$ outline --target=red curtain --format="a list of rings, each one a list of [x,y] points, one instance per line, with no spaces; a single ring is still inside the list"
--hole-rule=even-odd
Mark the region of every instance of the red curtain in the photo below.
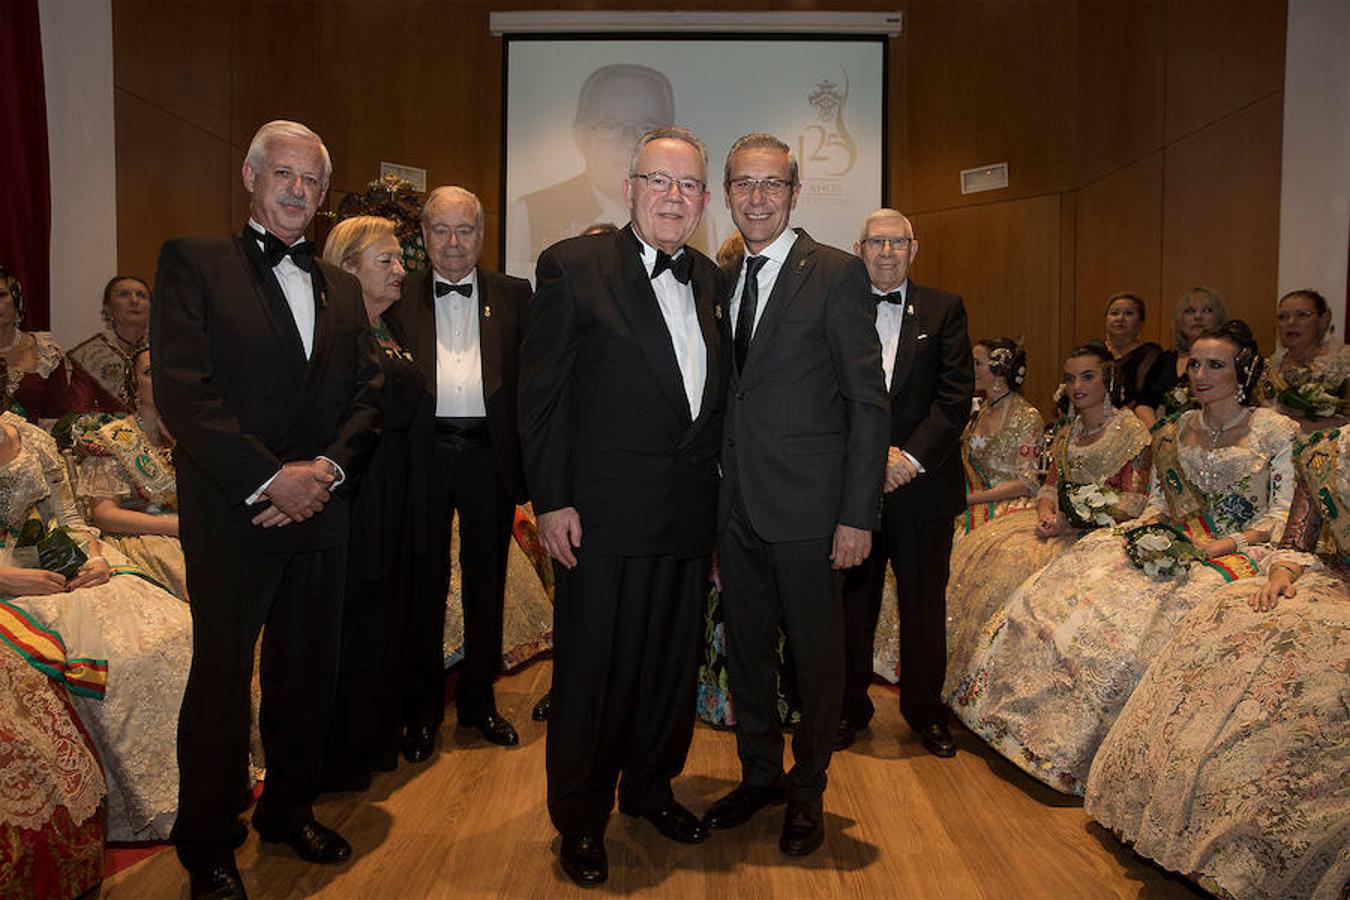
[[[0,239],[0,263],[21,281],[26,305],[26,327],[41,331],[49,326],[49,294],[50,194],[46,112],[41,39],[37,0],[0,0]]]

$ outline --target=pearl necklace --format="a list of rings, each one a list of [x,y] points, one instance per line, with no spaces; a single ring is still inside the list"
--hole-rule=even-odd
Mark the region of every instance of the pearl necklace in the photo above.
[[[1251,412],[1250,408],[1243,408],[1235,417],[1217,427],[1210,424],[1204,410],[1200,414],[1201,423],[1208,433],[1210,449],[1215,449],[1223,434],[1242,423]]]

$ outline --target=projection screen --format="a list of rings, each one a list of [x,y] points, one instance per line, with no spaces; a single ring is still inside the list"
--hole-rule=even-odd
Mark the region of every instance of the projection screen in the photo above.
[[[885,187],[885,38],[818,38],[703,36],[648,38],[549,35],[508,37],[505,48],[505,164],[503,240],[507,273],[533,280],[535,259],[543,248],[601,221],[623,226],[629,219],[622,197],[629,152],[637,136],[649,128],[672,123],[690,128],[708,144],[710,201],[694,245],[711,255],[733,229],[722,189],[722,172],[727,150],[736,138],[750,131],[771,131],[792,146],[799,160],[803,189],[791,223],[804,227],[819,241],[850,250],[863,216],[882,203]]]

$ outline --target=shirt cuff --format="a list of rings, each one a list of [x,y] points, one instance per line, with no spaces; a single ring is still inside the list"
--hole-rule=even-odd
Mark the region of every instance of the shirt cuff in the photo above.
[[[907,451],[901,450],[902,454],[914,465],[920,474],[926,474],[926,470],[922,463],[917,458]]]
[[[280,473],[280,469],[264,482],[245,500],[245,504],[250,506],[255,504],[261,500],[263,495]]]
[[[321,460],[328,462],[332,467],[335,475],[335,480],[329,486],[330,493],[345,482],[345,473],[341,466],[335,461],[327,456],[320,455],[315,458]]]

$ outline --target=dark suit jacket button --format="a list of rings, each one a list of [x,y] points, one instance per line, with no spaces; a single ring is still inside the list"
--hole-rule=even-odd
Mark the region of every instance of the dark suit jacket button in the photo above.
[[[737,391],[735,394],[735,398],[738,400],[745,400],[745,393],[742,391]]]
[[[732,437],[728,437],[726,442],[728,446],[735,446],[735,439]]]

